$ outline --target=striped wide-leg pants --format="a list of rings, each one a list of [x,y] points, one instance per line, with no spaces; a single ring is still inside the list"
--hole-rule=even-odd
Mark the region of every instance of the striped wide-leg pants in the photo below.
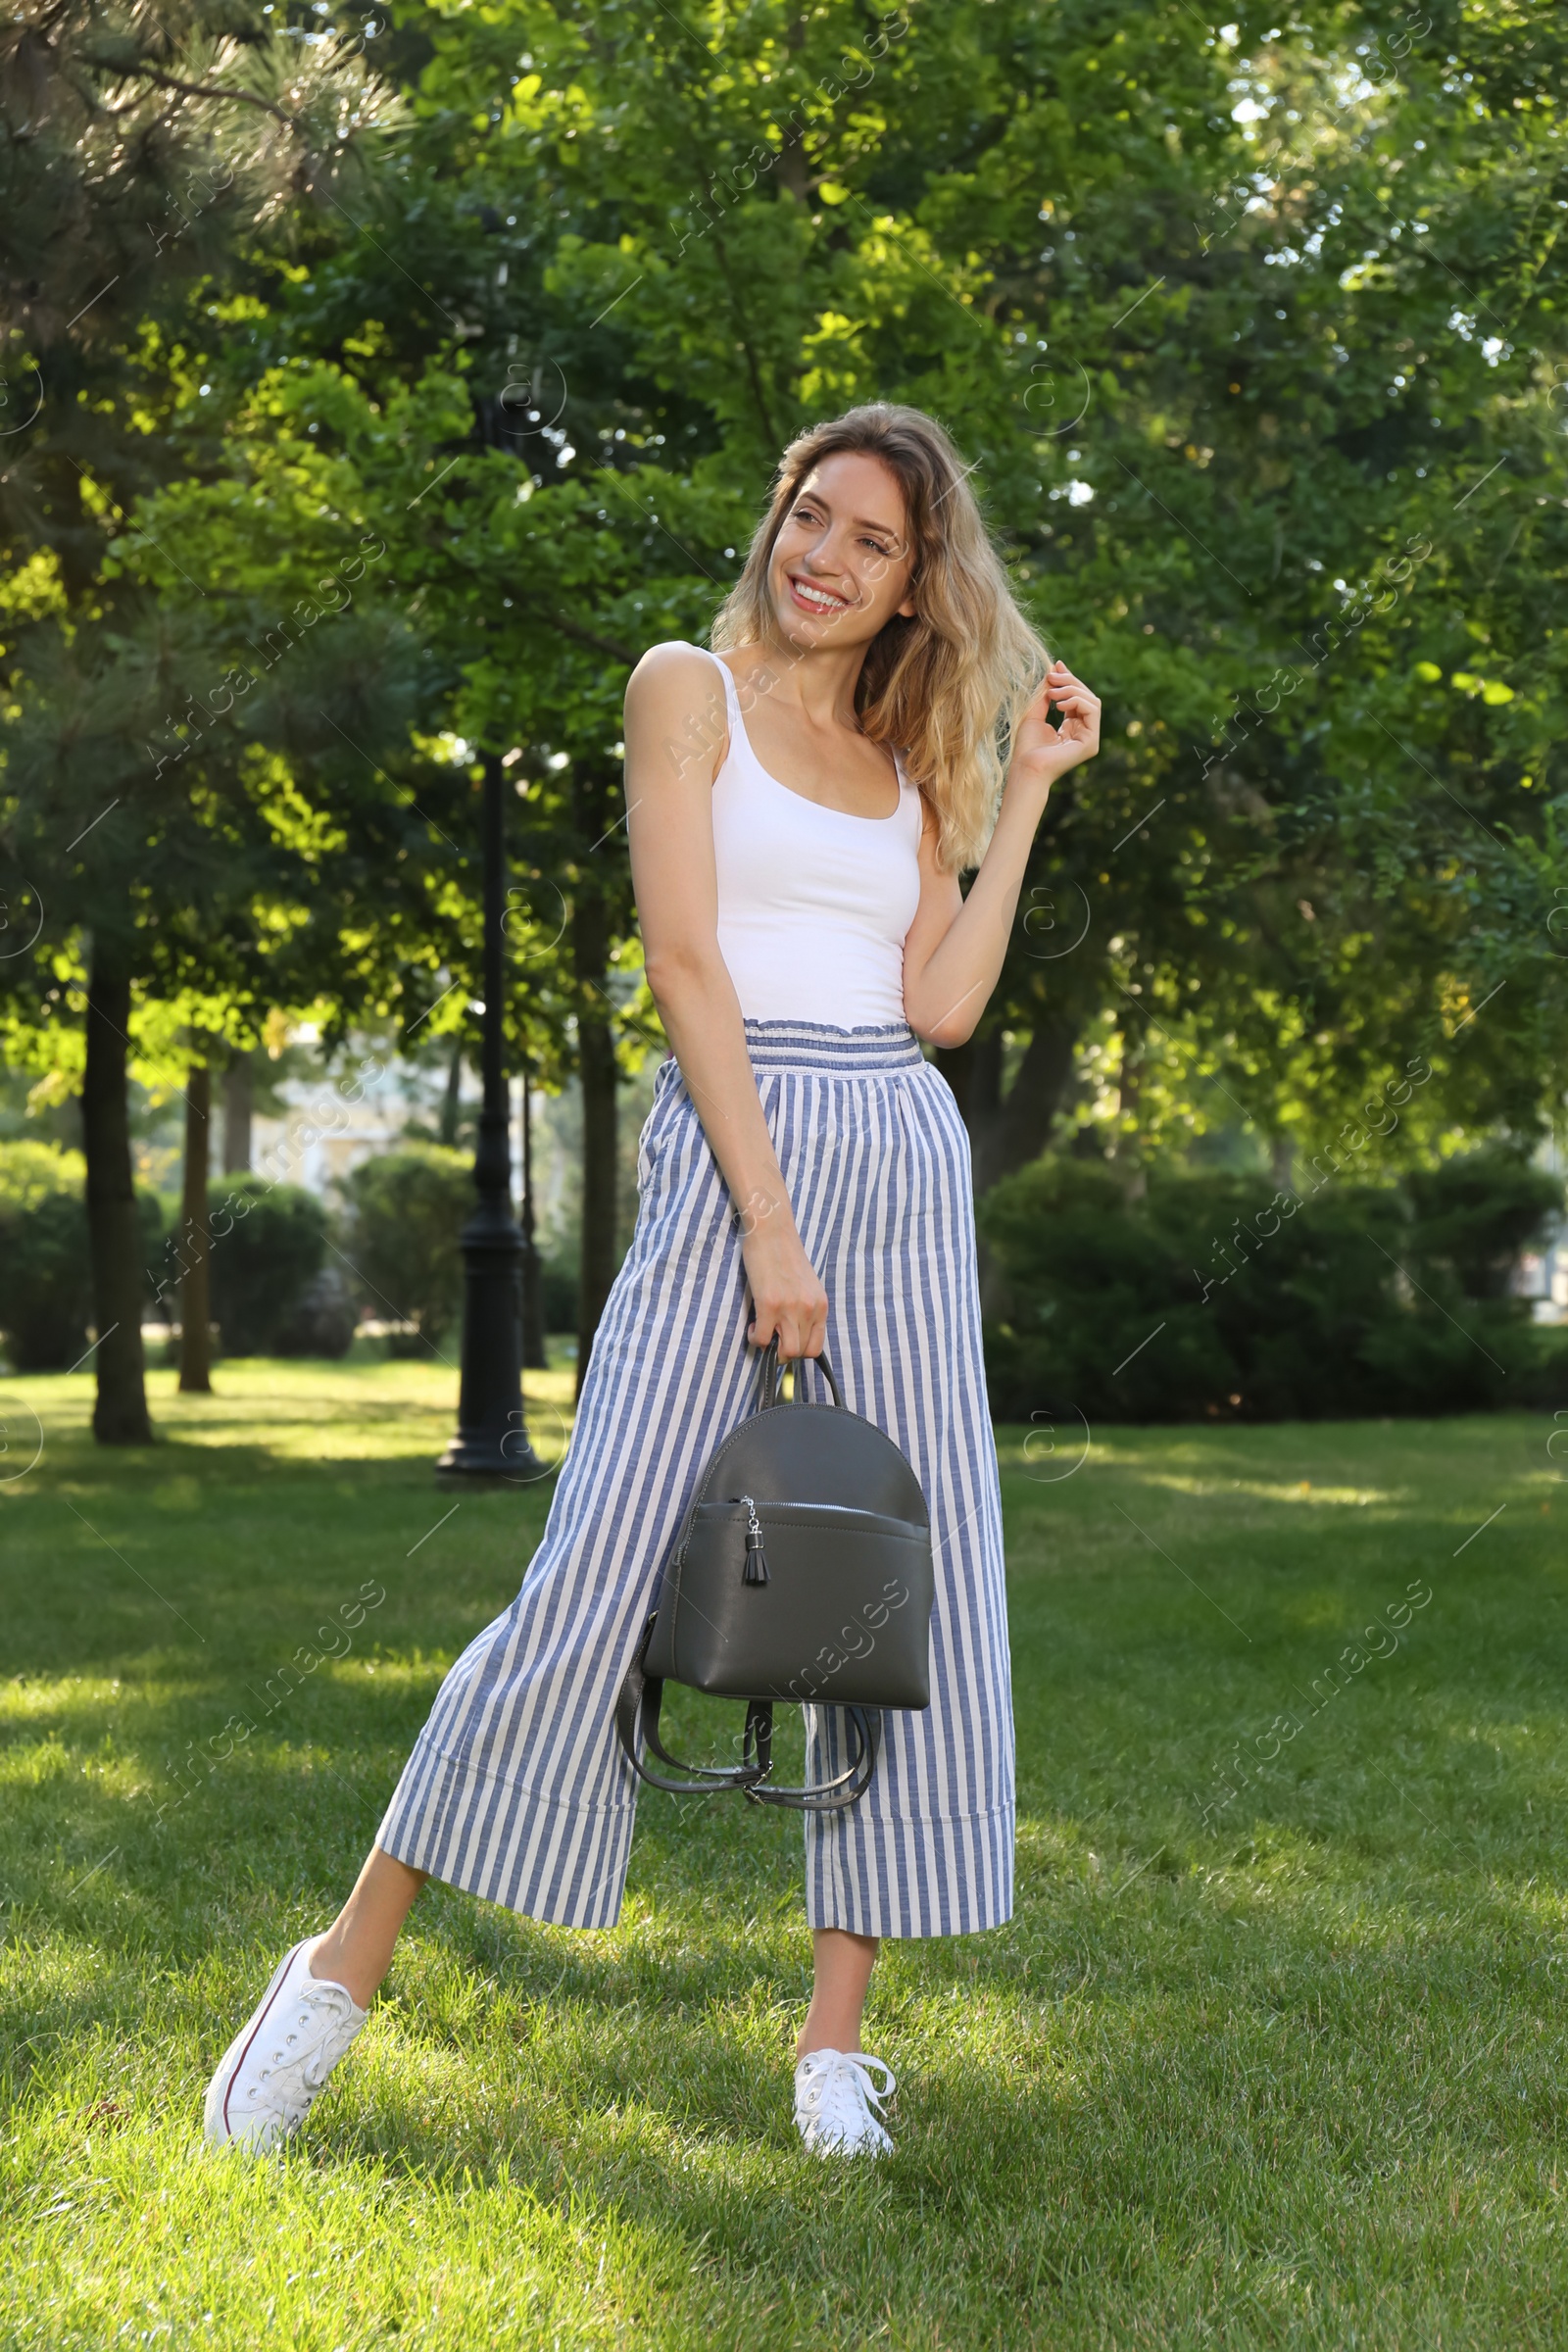
[[[930,1507],[936,1574],[930,1708],[889,1713],[871,1789],[847,1811],[805,1817],[809,1924],[905,1938],[992,1928],[1010,1917],[1014,1828],[1013,1747],[1000,1487],[983,1369],[968,1141],[952,1090],[906,1026],[844,1030],[811,1023],[746,1020],[760,1095],[804,1244],[829,1295],[826,1347],[848,1406],[890,1434],[913,1464]],[[676,1060],[662,1063],[639,1150],[640,1209],[634,1239],[606,1305],[542,1539],[514,1603],[469,1644],[446,1678],[377,1834],[382,1849],[436,1878],[540,1920],[583,1928],[612,1927],[619,1913],[639,1785],[616,1744],[612,1708],[689,1498],[713,1449],[751,1408],[758,1385],[737,1215]],[[837,1772],[843,1721],[835,1709],[808,1708],[808,1777]]]

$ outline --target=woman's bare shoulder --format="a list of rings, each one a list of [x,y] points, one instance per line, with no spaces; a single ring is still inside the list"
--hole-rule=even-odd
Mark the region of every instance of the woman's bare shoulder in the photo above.
[[[726,699],[714,657],[697,646],[681,641],[669,641],[648,649],[634,669],[626,687],[625,706],[628,749],[641,760],[661,746],[673,757],[672,774],[689,776],[693,767],[710,783],[726,751],[728,735]]]
[[[628,702],[634,694],[641,700],[692,692],[709,693],[717,682],[714,675],[715,657],[697,645],[673,639],[654,646],[644,653],[631,673],[627,689]]]

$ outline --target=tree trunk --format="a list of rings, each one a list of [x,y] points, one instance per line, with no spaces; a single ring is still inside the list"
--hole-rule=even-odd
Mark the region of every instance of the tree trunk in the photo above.
[[[808,203],[808,176],[804,145],[805,127],[797,113],[783,124],[783,144],[775,168],[775,180],[803,207]],[[806,16],[803,12],[795,15],[787,24],[785,34],[786,48],[798,55],[805,47],[808,31]]]
[[[573,956],[578,979],[587,982],[578,1000],[578,1044],[583,1118],[580,1271],[576,1393],[580,1395],[601,1314],[616,1270],[617,1072],[609,1002],[602,989],[607,966],[608,931],[604,902],[596,895],[579,894],[573,917]]]
[[[572,958],[577,990],[578,1054],[583,1112],[582,1201],[576,1392],[580,1396],[602,1311],[616,1270],[617,1113],[618,1071],[614,1053],[612,1004],[607,991],[611,918],[603,886],[589,851],[581,856],[572,914]],[[585,762],[575,772],[574,818],[584,845],[597,842],[606,824],[608,803],[620,777],[597,775]]]
[[[224,1174],[248,1173],[252,1166],[254,1100],[254,1074],[251,1054],[244,1052],[234,1054],[225,1072],[223,1086],[222,1166]]]
[[[1077,1021],[1043,1014],[1033,1030],[1020,1064],[983,1147],[975,1183],[978,1196],[1005,1175],[1037,1158],[1047,1148],[1071,1076],[1078,1026]]]
[[[1038,1156],[1046,1149],[1071,1073],[1077,1023],[1044,1014],[1034,1029],[1014,1078],[1004,1097],[1002,1091],[1003,1042],[1000,1026],[972,1038],[960,1047],[937,1051],[937,1063],[951,1084],[969,1134],[974,1196],[977,1202],[998,1180]],[[976,1250],[982,1312],[990,1318],[1006,1312],[1006,1298],[999,1264],[980,1236]]]
[[[520,1153],[522,1192],[520,1222],[524,1243],[521,1265],[522,1320],[522,1361],[524,1369],[543,1369],[548,1366],[543,1315],[541,1269],[537,1245],[533,1194],[533,1163],[531,1130],[531,1078],[525,1063],[520,1090]]]
[[[1144,1069],[1143,1046],[1124,1029],[1121,1033],[1121,1060],[1118,1090],[1118,1113],[1135,1124],[1119,1137],[1116,1147],[1116,1157],[1130,1163],[1132,1172],[1127,1185],[1128,1200],[1141,1200],[1148,1196],[1148,1175],[1141,1157],[1142,1140],[1136,1125]]]
[[[972,1036],[957,1047],[937,1049],[936,1064],[954,1092],[968,1134],[978,1197],[980,1162],[1002,1110],[1003,1035],[999,1027]]]
[[[181,1340],[178,1389],[182,1393],[211,1394],[211,1337],[209,1182],[211,1109],[211,1068],[204,1063],[192,1067],[187,1075],[181,1240],[186,1261],[180,1288]]]
[[[85,1058],[81,1109],[96,1347],[95,1440],[105,1445],[144,1445],[154,1442],[146,1402],[141,1323],[143,1285],[139,1228],[132,1174],[126,1080],[130,986],[129,959],[119,943],[94,938],[85,1023]]]
[[[463,1048],[459,1041],[454,1043],[443,1097],[438,1125],[438,1141],[450,1150],[458,1144]]]
[[[1043,1014],[1033,1030],[1018,1070],[1004,1097],[1002,1091],[1003,1042],[1000,1027],[973,1038],[960,1047],[937,1051],[937,1064],[952,1087],[969,1135],[976,1200],[1003,1176],[1038,1156],[1047,1147],[1070,1076],[1078,1023]]]

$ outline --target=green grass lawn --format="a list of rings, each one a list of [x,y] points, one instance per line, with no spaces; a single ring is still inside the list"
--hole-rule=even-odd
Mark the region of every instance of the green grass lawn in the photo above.
[[[548,1487],[452,1501],[429,1468],[452,1421],[452,1378],[438,1366],[220,1366],[213,1399],[176,1399],[169,1372],[151,1382],[164,1443],[145,1454],[93,1449],[86,1377],[0,1386],[4,1714],[0,2344],[15,2346],[824,2347],[1149,2346],[1515,2347],[1568,2343],[1568,1462],[1549,1457],[1550,1418],[1109,1433],[1089,1451],[1002,1432],[1019,1738],[1018,1915],[993,1936],[887,1947],[865,2037],[899,2072],[894,2159],[881,2168],[829,2167],[799,2152],[789,2111],[789,2045],[808,1985],[797,1824],[722,1800],[695,1807],[646,1792],[626,1906],[615,1932],[573,1936],[430,1888],[368,2028],[290,2153],[259,2164],[204,2149],[199,2105],[210,2069],[288,1940],[322,1925],[350,1881],[447,1661],[512,1596],[542,1523]],[[542,1450],[565,1437],[569,1377],[531,1375]]]

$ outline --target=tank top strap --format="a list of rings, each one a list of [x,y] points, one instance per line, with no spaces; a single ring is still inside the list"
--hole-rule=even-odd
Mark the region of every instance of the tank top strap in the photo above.
[[[744,726],[738,724],[742,717],[737,683],[729,666],[710,647],[700,647],[715,664],[722,679],[732,753],[736,747],[737,734],[744,736]]]
[[[695,649],[705,653],[719,670],[723,682],[729,737],[729,749],[724,767],[739,755],[750,759],[754,765],[758,764],[746,725],[737,681],[731,668],[710,647],[700,646]],[[917,846],[923,830],[924,805],[919,791],[909,778],[902,757],[895,747],[893,753],[901,796],[900,808],[896,814],[911,813],[914,821],[914,839]]]
[[[897,774],[901,789],[900,812],[906,816],[910,826],[912,838],[917,854],[923,838],[925,815],[925,803],[919,788],[909,777],[901,754],[895,748],[894,755]]]

